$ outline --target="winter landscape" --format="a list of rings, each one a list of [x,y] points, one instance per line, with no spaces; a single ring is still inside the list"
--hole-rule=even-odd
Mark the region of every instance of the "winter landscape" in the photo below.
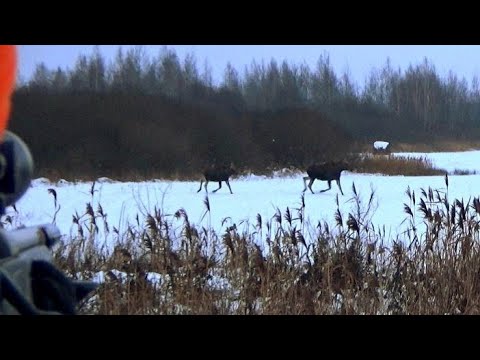
[[[52,183],[44,178],[33,180],[30,190],[16,203],[17,214],[12,207],[6,213],[19,225],[29,226],[54,222],[67,238],[77,233],[78,227],[72,220],[73,215],[84,215],[89,202],[95,211],[100,203],[109,224],[123,233],[129,225],[134,225],[138,216],[141,222],[157,208],[166,216],[173,217],[176,211],[183,208],[187,213],[193,225],[213,228],[218,234],[235,223],[239,229],[255,228],[257,213],[268,222],[279,210],[282,214],[288,208],[294,215],[300,206],[304,186],[302,178],[305,174],[301,173],[278,172],[274,177],[249,175],[240,176],[230,181],[233,193],[229,193],[225,182],[217,193],[211,192],[218,188],[218,183],[210,182],[208,190],[210,209],[207,215],[204,201],[207,195],[204,189],[197,193],[200,182],[154,180],[150,182],[119,182],[104,178],[97,179],[95,183],[59,181]],[[314,227],[319,221],[333,225],[337,198],[340,211],[346,214],[355,211],[352,189],[354,185],[365,207],[373,192],[373,202],[366,216],[378,229],[384,228],[389,238],[396,239],[404,232],[408,223],[403,204],[409,202],[406,192],[408,188],[419,196],[421,190],[430,188],[446,192],[445,176],[385,176],[381,174],[360,174],[344,171],[340,180],[345,196],[341,195],[336,183],[332,182],[332,189],[322,193],[318,191],[328,188],[327,182],[316,180],[313,186],[315,195],[308,190],[304,193],[305,217]],[[448,199],[467,199],[480,195],[478,185],[480,178],[480,158],[480,150],[454,153],[396,153],[395,156],[428,158],[437,168],[444,169],[449,176]],[[99,225],[99,234],[111,245],[115,245],[115,240]],[[48,189],[55,189],[59,208],[55,207],[54,198]],[[474,175],[452,175],[459,170],[468,171]],[[417,224],[421,226],[423,218],[416,218]],[[95,188],[92,197],[92,184]]]
[[[84,260],[89,253],[96,258],[97,265],[90,268],[80,268],[76,276],[89,278],[113,291],[119,291],[116,282],[126,284],[138,282],[138,274],[130,267],[132,252],[145,256],[145,246],[140,242],[128,244],[126,237],[131,234],[131,241],[146,234],[139,235],[139,229],[152,229],[152,217],[156,217],[161,232],[161,218],[172,227],[163,234],[170,240],[170,250],[181,252],[187,234],[184,219],[194,229],[202,229],[205,242],[201,251],[207,258],[217,251],[224,262],[229,260],[216,235],[235,233],[251,237],[243,246],[265,253],[272,251],[272,241],[279,240],[277,229],[282,229],[283,235],[292,238],[297,224],[307,246],[295,254],[297,261],[308,254],[310,245],[329,232],[335,236],[348,235],[343,246],[354,240],[351,232],[338,229],[337,207],[345,220],[350,213],[359,223],[363,246],[369,246],[369,241],[380,240],[385,249],[395,249],[395,244],[404,243],[399,247],[411,250],[412,228],[418,228],[420,236],[419,243],[425,243],[432,225],[418,209],[419,202],[412,204],[412,197],[420,200],[422,192],[438,191],[437,206],[442,208],[441,199],[447,199],[453,204],[458,200],[467,202],[467,206],[474,206],[473,198],[478,197],[479,165],[480,151],[450,153],[395,153],[397,157],[426,157],[438,168],[442,168],[448,176],[385,176],[381,174],[361,174],[346,171],[342,174],[341,182],[345,195],[341,195],[334,181],[331,190],[320,193],[326,186],[326,182],[316,181],[313,186],[315,194],[305,191],[302,208],[303,173],[280,172],[272,177],[249,175],[231,179],[232,195],[225,185],[215,193],[218,183],[210,183],[208,197],[203,187],[198,193],[199,182],[180,181],[118,182],[103,177],[94,182],[75,182],[59,181],[53,184],[44,178],[35,179],[26,194],[2,218],[5,227],[33,226],[48,223],[56,224],[63,235],[64,250],[71,246],[69,252]],[[267,310],[257,301],[242,305],[234,283],[239,280],[217,272],[212,269],[202,286],[233,293],[219,313],[254,313]],[[86,313],[205,313],[211,313],[212,308],[190,308],[183,300],[163,299],[166,304],[176,303],[167,309],[161,306],[154,310],[148,304],[146,309],[134,304],[112,312],[94,305],[85,305]],[[143,271],[139,272],[152,297],[152,286],[162,290],[172,280],[173,275],[162,275],[162,271]],[[328,308],[320,309],[304,308],[299,312],[354,313],[360,310],[347,309],[345,303],[347,296],[335,292]],[[377,313],[395,313],[394,302],[386,302],[363,311]],[[102,263],[101,256],[115,255],[122,248],[128,255],[128,259],[109,261],[109,269]],[[272,309],[273,313],[289,313],[288,308]],[[460,170],[474,175],[452,175]],[[92,218],[96,219],[97,230],[92,229]],[[409,215],[405,210],[406,203],[413,212]],[[94,304],[98,296],[94,296],[88,304]],[[153,252],[155,246],[151,244],[147,251]],[[339,250],[342,244],[330,245]],[[165,244],[157,249],[165,252]],[[300,278],[309,273],[300,271]],[[264,225],[259,226],[259,215]],[[427,312],[424,307],[416,311]],[[377,234],[366,235],[369,231]]]
[[[80,314],[480,314],[480,145],[480,79],[475,75],[470,79],[440,70],[427,58],[402,70],[388,57],[397,48],[335,47],[335,57],[349,49],[356,64],[361,54],[371,55],[380,48],[387,52],[384,66],[372,69],[360,85],[348,68],[337,74],[338,63],[318,46],[297,49],[319,51],[317,61],[294,64],[285,59],[254,60],[239,71],[230,61],[216,78],[206,59],[200,67],[194,53],[180,59],[174,48],[149,46],[121,48],[104,58],[101,46],[94,46],[90,55],[80,55],[72,68],[38,63],[29,79],[20,78],[15,92],[9,129],[23,138],[33,154],[36,172],[29,189],[0,219],[6,230],[55,223],[62,236],[53,250],[54,264],[72,279],[96,281],[101,285],[77,306]],[[217,192],[218,177],[230,172],[229,165],[236,171]],[[225,50],[239,51],[235,47],[212,46],[209,50],[226,56]],[[313,193],[305,186],[317,175],[332,181],[313,181]],[[202,174],[211,178],[207,190],[201,185]],[[45,50],[24,46],[23,53]],[[432,51],[438,48],[422,47],[414,51]],[[449,48],[444,50],[449,55],[461,50]],[[338,178],[339,165],[344,170]]]

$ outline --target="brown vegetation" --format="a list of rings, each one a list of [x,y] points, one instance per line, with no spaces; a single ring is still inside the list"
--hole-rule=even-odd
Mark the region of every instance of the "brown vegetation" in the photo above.
[[[363,173],[378,173],[386,175],[422,176],[437,175],[443,175],[447,173],[445,170],[435,168],[429,159],[425,158],[403,157],[397,157],[393,155],[376,155],[372,156],[366,155],[367,156],[358,157],[353,166],[353,171]]]
[[[202,169],[212,163],[235,163],[240,172],[246,168],[260,171],[268,167],[301,166],[315,159],[325,159],[333,155],[340,156],[350,150],[351,138],[321,113],[313,110],[289,110],[271,113],[232,115],[217,109],[185,104],[176,104],[160,96],[140,95],[136,96],[113,94],[100,96],[82,95],[19,95],[15,97],[15,111],[11,125],[12,130],[21,136],[30,147],[34,156],[37,177],[57,175],[66,179],[98,178],[104,176],[117,179],[148,178],[183,178],[198,179]]]
[[[374,195],[362,206],[354,184],[351,192],[355,203],[348,215],[335,210],[335,224],[320,223],[314,226],[303,219],[305,204],[302,200],[297,209],[278,210],[273,218],[267,222],[258,215],[256,223],[241,230],[225,218],[223,234],[216,234],[211,229],[193,227],[187,215],[181,208],[171,218],[157,209],[121,234],[113,227],[110,232],[116,237],[114,249],[98,245],[95,226],[106,226],[102,208],[87,210],[82,220],[77,222],[79,232],[54,251],[57,265],[76,279],[92,279],[95,274],[103,274],[102,284],[79,309],[82,314],[393,314],[480,314],[480,241],[478,229],[480,225],[480,199],[474,197],[472,201],[448,200],[448,180],[446,176],[446,190],[423,189],[419,195],[407,189],[408,200],[404,207],[409,231],[390,239],[381,229],[375,229],[369,221]],[[416,225],[419,217],[423,223],[422,229]]]

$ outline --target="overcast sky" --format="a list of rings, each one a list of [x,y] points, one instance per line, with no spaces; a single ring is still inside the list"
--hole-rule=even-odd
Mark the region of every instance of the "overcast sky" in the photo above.
[[[253,59],[259,63],[263,60],[267,62],[274,58],[280,63],[284,60],[298,65],[304,62],[313,70],[321,54],[327,53],[338,76],[348,70],[351,75],[358,85],[362,86],[365,79],[373,68],[382,68],[389,57],[394,68],[400,68],[405,71],[410,64],[416,65],[422,62],[425,57],[434,64],[438,74],[443,77],[451,70],[460,77],[465,77],[469,83],[475,74],[480,74],[480,45],[475,45],[167,45],[169,49],[174,49],[182,61],[187,53],[195,53],[200,72],[206,59],[212,68],[215,83],[221,80],[226,65],[229,60],[241,75],[246,65],[250,65]],[[19,45],[19,66],[20,76],[24,79],[29,79],[38,63],[43,62],[51,69],[73,67],[80,54],[91,55],[94,45]],[[113,59],[119,46],[126,50],[133,45],[100,45],[100,53],[109,60]],[[157,56],[163,45],[144,45],[151,56]]]

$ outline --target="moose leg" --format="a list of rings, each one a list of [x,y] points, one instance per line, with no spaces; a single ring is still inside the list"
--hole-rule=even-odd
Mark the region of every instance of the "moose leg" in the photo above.
[[[331,180],[328,180],[328,185],[329,185],[328,189],[321,190],[321,192],[325,192],[331,189]]]
[[[340,179],[337,179],[336,181],[339,188],[342,194],[343,196],[344,194],[340,183]]]
[[[307,177],[303,177],[304,185],[303,193],[304,192],[305,192],[307,188],[307,184],[306,183],[307,179],[309,179],[308,175]]]
[[[212,192],[215,192],[221,189],[222,185],[221,186],[221,181],[219,181],[219,188],[218,188]]]
[[[200,187],[198,191],[197,192],[197,193],[200,192],[203,184],[203,179],[201,179]]]
[[[311,178],[308,176],[303,178],[304,184],[304,188],[303,192],[305,192],[307,188],[307,186],[306,182],[308,178],[310,181],[308,185],[308,188],[311,190],[312,194],[314,193],[312,189],[313,182],[315,181],[315,178]]]
[[[313,195],[314,193],[314,192],[312,188],[312,186],[315,180],[315,178],[311,178],[308,186],[312,193]]]
[[[231,194],[233,194],[233,192],[232,191],[228,180],[226,180],[226,183],[229,189]]]
[[[208,191],[207,186],[209,181],[207,180],[206,179],[205,186],[205,190],[208,194]]]

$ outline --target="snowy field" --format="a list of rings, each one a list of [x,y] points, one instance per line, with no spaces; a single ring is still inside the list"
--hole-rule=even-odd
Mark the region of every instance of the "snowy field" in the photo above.
[[[476,150],[460,152],[430,153],[392,153],[392,155],[396,156],[420,158],[427,158],[431,160],[434,167],[440,168],[452,173],[456,170],[468,170],[472,172],[480,173],[480,152]]]
[[[27,226],[51,223],[55,217],[55,223],[64,235],[76,234],[77,226],[72,223],[73,214],[84,215],[87,203],[91,203],[94,212],[101,203],[111,230],[114,226],[122,233],[129,224],[135,224],[137,215],[142,223],[147,213],[153,213],[155,207],[161,209],[162,213],[171,216],[179,209],[185,209],[192,224],[212,228],[218,232],[235,223],[241,231],[248,225],[253,230],[259,213],[264,223],[274,216],[278,208],[284,214],[287,206],[296,218],[296,208],[300,208],[303,185],[302,173],[294,176],[267,178],[253,175],[231,179],[232,195],[224,183],[218,193],[212,193],[219,183],[209,183],[210,213],[204,216],[206,209],[204,202],[206,194],[204,188],[198,194],[199,182],[156,181],[135,183],[96,181],[93,198],[90,192],[92,183],[47,182],[43,179],[35,179],[27,192],[16,204],[18,214],[9,206],[6,213],[12,217],[14,226],[23,225]],[[316,193],[305,192],[305,218],[314,226],[320,221],[326,221],[333,227],[337,193],[339,198],[339,205],[345,219],[355,209],[352,190],[353,183],[364,205],[374,191],[374,211],[370,218],[376,227],[385,227],[387,236],[394,237],[406,229],[404,203],[410,204],[406,192],[409,186],[420,198],[420,188],[446,191],[444,176],[433,176],[411,177],[343,172],[341,182],[345,196],[341,195],[334,181],[330,191],[318,193],[329,185],[325,182],[315,181],[313,188]],[[480,150],[460,153],[403,153],[396,156],[420,156],[430,158],[436,167],[442,168],[450,172],[459,169],[480,172]],[[480,175],[450,175],[448,194],[450,200],[463,198],[466,202],[471,198],[480,196]],[[60,208],[55,216],[54,199],[48,189],[55,189]],[[98,220],[98,225],[102,231],[102,221]],[[422,220],[418,217],[417,224],[422,225]],[[227,221],[222,226],[222,220],[228,217]],[[173,220],[178,222],[180,228],[182,220]]]

